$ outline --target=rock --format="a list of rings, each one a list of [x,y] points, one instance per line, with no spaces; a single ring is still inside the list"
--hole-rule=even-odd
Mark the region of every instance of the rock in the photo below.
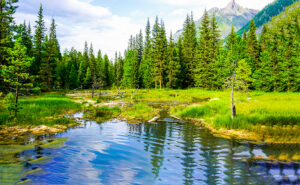
[[[175,116],[176,115],[173,115],[169,116],[177,120],[181,120],[181,119]]]
[[[159,118],[160,117],[156,116],[147,122],[151,123],[156,122]]]

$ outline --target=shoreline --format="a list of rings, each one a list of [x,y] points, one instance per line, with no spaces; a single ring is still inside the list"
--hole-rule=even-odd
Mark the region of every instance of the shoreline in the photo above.
[[[289,137],[287,141],[287,139],[282,137],[278,140],[278,138],[274,138],[259,134],[257,132],[245,130],[231,129],[231,130],[223,128],[217,129],[215,128],[211,125],[207,123],[202,119],[190,118],[185,118],[184,121],[187,121],[199,126],[205,127],[207,129],[216,137],[218,137],[226,139],[234,139],[242,141],[245,141],[249,143],[260,144],[291,144],[300,145],[300,138],[291,141]]]

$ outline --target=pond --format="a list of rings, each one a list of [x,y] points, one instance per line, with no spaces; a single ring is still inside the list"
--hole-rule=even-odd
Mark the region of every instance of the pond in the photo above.
[[[177,123],[167,117],[164,122],[152,123],[130,124],[123,121],[114,120],[99,124],[93,121],[81,120],[84,126],[69,130],[65,133],[56,135],[31,139],[24,146],[35,146],[13,152],[13,160],[4,158],[8,152],[7,147],[0,147],[0,184],[13,184],[17,183],[28,184],[80,184],[84,185],[91,184],[169,184],[175,185],[180,184],[300,184],[300,163],[269,163],[261,161],[249,162],[255,156],[277,156],[283,153],[293,155],[299,151],[299,146],[273,146],[244,143],[215,137],[207,130],[190,123]],[[39,145],[37,143],[45,140],[49,143]],[[82,113],[74,115],[82,118]]]

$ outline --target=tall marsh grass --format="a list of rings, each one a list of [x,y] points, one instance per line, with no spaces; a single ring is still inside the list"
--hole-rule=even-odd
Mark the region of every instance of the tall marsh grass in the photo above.
[[[236,93],[235,100],[237,111],[237,118],[232,119],[230,115],[230,92],[221,92],[219,93],[212,93],[210,97],[214,97],[221,95],[217,101],[209,101],[200,105],[184,107],[172,107],[171,112],[183,118],[210,118],[212,124],[217,128],[240,129],[250,130],[253,126],[262,125],[271,127],[276,126],[282,127],[285,126],[300,126],[300,95],[297,93],[274,93],[252,92],[248,94]],[[206,90],[202,94],[208,95]],[[193,95],[194,90],[191,90]]]
[[[3,106],[0,111],[0,125],[29,125],[50,124],[62,124],[66,123],[66,120],[62,119],[61,116],[66,113],[70,111],[77,111],[81,109],[81,105],[74,102],[63,94],[51,93],[36,97],[25,97],[20,99],[19,102],[21,109],[18,114],[18,117],[15,119],[6,108],[7,107]],[[57,119],[51,119],[55,117]]]

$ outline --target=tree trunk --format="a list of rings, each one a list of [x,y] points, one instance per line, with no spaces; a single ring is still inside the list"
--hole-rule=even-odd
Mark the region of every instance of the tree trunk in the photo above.
[[[231,99],[231,115],[232,119],[236,117],[236,108],[234,104],[234,88],[235,84],[236,72],[234,72],[234,74],[232,84]]]
[[[18,90],[19,86],[17,85],[16,86],[16,91],[15,104],[15,111],[14,109],[15,113],[15,119],[17,117],[18,107]],[[17,77],[17,84],[19,82],[19,77]]]

